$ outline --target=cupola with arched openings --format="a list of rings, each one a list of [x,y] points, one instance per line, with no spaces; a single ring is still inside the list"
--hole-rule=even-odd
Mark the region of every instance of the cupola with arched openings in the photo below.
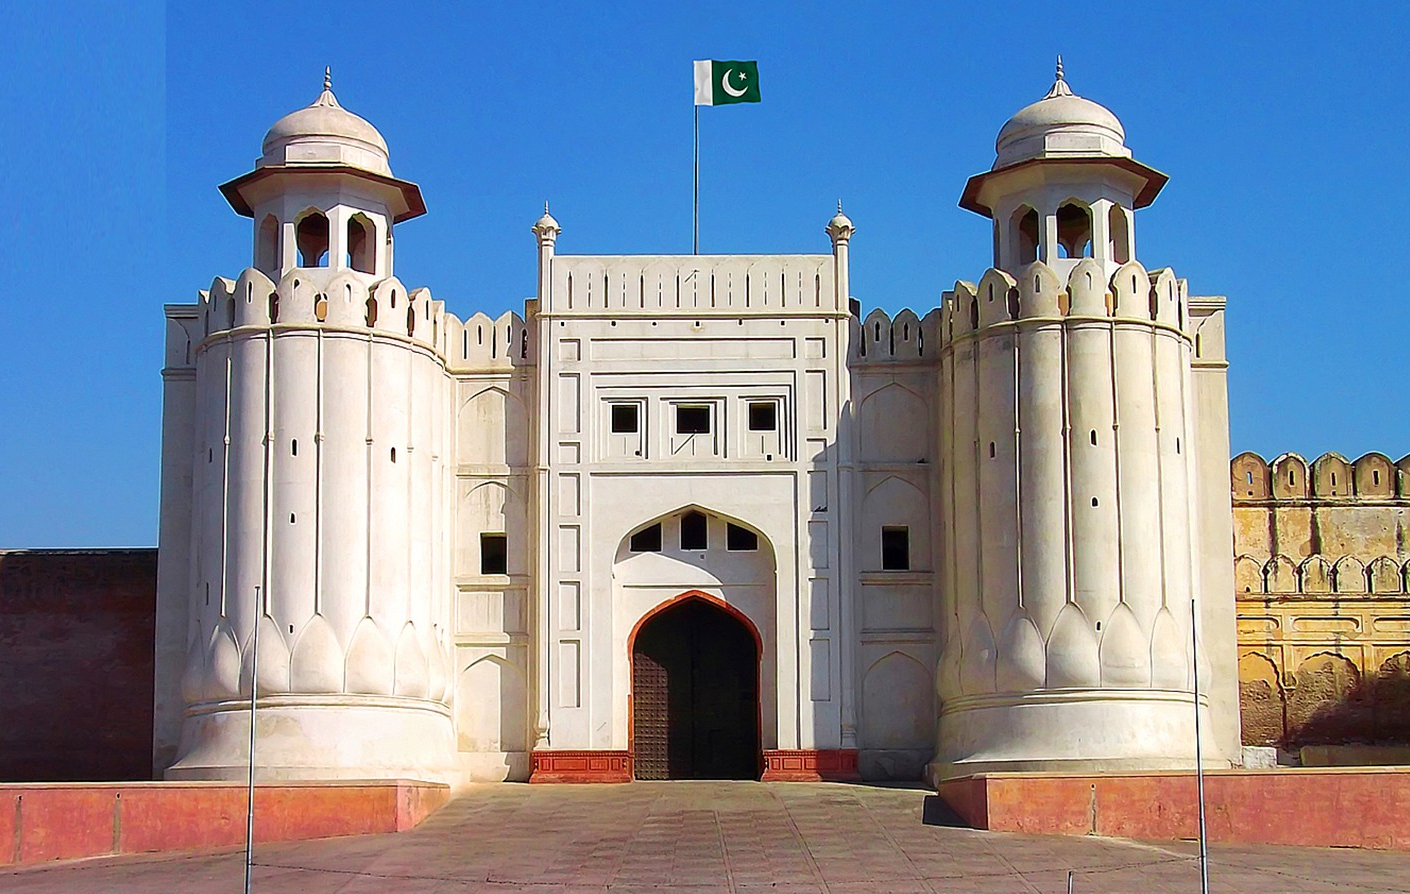
[[[1074,94],[1065,80],[1062,62],[1058,56],[1054,85],[1043,98],[1019,111],[1005,123],[996,140],[996,158],[990,170],[969,179],[959,204],[994,221],[994,267],[1014,274],[1037,259],[1046,262],[1064,279],[1083,258],[1093,258],[1110,274],[1135,256],[1133,211],[1151,203],[1169,178],[1135,159],[1124,143],[1124,129],[1116,116],[1102,105]]]
[[[418,185],[392,176],[386,142],[372,124],[341,107],[331,89],[331,70],[325,69],[323,90],[313,103],[278,120],[267,132],[254,170],[219,187],[236,212],[254,220],[253,266],[275,280],[295,268],[359,273],[374,281],[392,276],[392,226],[426,213]]]

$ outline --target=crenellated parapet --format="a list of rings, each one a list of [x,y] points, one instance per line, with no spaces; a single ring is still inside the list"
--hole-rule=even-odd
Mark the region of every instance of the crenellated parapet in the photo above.
[[[494,320],[482,312],[477,312],[462,322],[453,316],[447,314],[445,350],[447,366],[452,372],[499,371],[533,366],[537,361],[536,338],[521,316],[511,311],[507,311]]]
[[[1281,454],[1270,463],[1256,453],[1246,452],[1235,457],[1230,464],[1232,498],[1235,504],[1335,502],[1410,500],[1410,454],[1395,462],[1383,453],[1369,452],[1353,462],[1336,452],[1324,453],[1310,464],[1299,454],[1291,452]]]
[[[448,345],[447,328],[458,322],[426,288],[410,290],[394,276],[368,284],[365,277],[352,272],[309,271],[298,267],[289,271],[276,283],[258,269],[246,268],[235,281],[218,276],[198,298],[201,337],[248,335],[266,330],[278,333],[306,329],[372,334],[420,345],[445,358]]]
[[[1041,261],[1028,264],[1016,278],[999,269],[990,268],[977,284],[961,281],[945,295],[940,317],[941,340],[944,344],[1027,321],[1050,321],[1058,319],[1095,319],[1115,322],[1152,324],[1172,334],[1189,337],[1190,317],[1187,285],[1168,268],[1147,271],[1138,261],[1122,264],[1108,280],[1101,265],[1092,259],[1081,259],[1065,279],[1054,269]]]
[[[903,309],[893,318],[880,308],[872,310],[863,321],[853,317],[850,322],[849,363],[853,365],[912,363],[935,363],[938,358],[939,334],[941,312],[938,308],[931,311],[922,319],[909,309]]]

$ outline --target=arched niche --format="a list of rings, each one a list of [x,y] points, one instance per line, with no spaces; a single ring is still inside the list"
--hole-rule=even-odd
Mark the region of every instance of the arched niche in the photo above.
[[[863,720],[860,732],[860,746],[871,749],[926,749],[933,745],[935,730],[935,705],[931,674],[919,661],[899,651],[892,651],[872,664],[865,672],[862,685],[862,706]]]
[[[908,570],[926,571],[930,569],[930,527],[931,505],[917,485],[892,474],[868,490],[863,499],[861,518],[860,547],[861,571],[869,572],[886,570],[883,562],[882,529],[906,528],[909,555]]]
[[[488,480],[468,485],[458,502],[457,513],[457,564],[463,574],[480,574],[483,566],[482,547],[484,534],[504,534],[506,538],[506,569],[509,574],[523,573],[525,566],[523,558],[524,546],[522,526],[516,523],[521,512],[513,511],[519,503],[517,496],[503,481]]]
[[[1243,655],[1238,663],[1242,744],[1248,746],[1271,746],[1279,744],[1285,736],[1285,696],[1276,663],[1262,653],[1252,652]]]
[[[858,407],[857,417],[862,459],[872,462],[917,462],[929,458],[929,410],[924,400],[914,392],[896,383],[891,383],[867,395]]]
[[[462,404],[458,416],[458,456],[460,461],[472,464],[522,466],[527,463],[527,421],[523,403],[516,397],[503,389],[491,387],[480,390]]]
[[[513,663],[497,655],[480,657],[458,675],[455,694],[455,712],[458,747],[459,751],[499,753],[522,752],[529,750],[527,685],[523,671]]]

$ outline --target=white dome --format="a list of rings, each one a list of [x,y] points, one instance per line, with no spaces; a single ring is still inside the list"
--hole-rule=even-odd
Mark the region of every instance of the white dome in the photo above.
[[[361,168],[390,175],[388,146],[380,133],[366,120],[342,108],[331,90],[331,78],[326,72],[323,91],[311,105],[285,115],[270,128],[263,139],[260,166],[285,165],[341,164]]]
[[[1054,85],[1044,98],[1021,109],[1006,122],[997,136],[995,169],[1035,158],[1088,157],[1130,157],[1131,153],[1124,145],[1124,129],[1116,115],[1100,104],[1073,94],[1064,79],[1060,58]]]

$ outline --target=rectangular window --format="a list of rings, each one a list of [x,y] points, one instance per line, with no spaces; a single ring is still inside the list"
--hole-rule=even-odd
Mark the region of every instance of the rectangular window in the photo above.
[[[630,434],[639,432],[639,409],[637,404],[613,404],[611,410],[610,431],[614,434]]]
[[[643,529],[631,535],[629,546],[631,552],[660,552],[662,548],[662,526],[658,523]]]
[[[731,551],[754,551],[758,549],[758,538],[754,532],[743,527],[731,523],[727,524],[727,549]]]
[[[882,560],[882,569],[889,571],[905,571],[910,569],[909,546],[909,528],[904,526],[884,526],[881,532]]]
[[[481,574],[507,574],[507,541],[505,533],[482,533],[480,537],[481,557]]]
[[[702,551],[708,549],[708,523],[706,515],[696,512],[689,512],[681,517],[681,550],[686,551]]]
[[[771,432],[777,429],[777,405],[773,402],[751,402],[748,406],[748,429],[752,432]]]
[[[709,406],[695,405],[676,405],[676,433],[681,434],[705,434],[711,432],[711,410]]]

